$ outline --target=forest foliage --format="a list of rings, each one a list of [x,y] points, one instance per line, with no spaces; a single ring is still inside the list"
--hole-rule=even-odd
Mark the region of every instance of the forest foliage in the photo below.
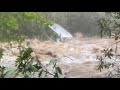
[[[109,48],[103,50],[104,55],[101,57],[96,58],[100,61],[97,69],[101,71],[104,67],[105,68],[109,69],[111,67],[116,68],[114,69],[118,72],[113,75],[114,74],[109,74],[109,76],[112,76],[117,75],[119,78],[120,74],[119,74],[120,69],[115,67],[116,65],[116,59],[114,63],[108,63],[104,60],[106,57],[110,59],[111,60],[114,56],[118,57],[119,53],[117,53],[117,45],[120,41],[120,13],[118,12],[106,12],[105,17],[99,18],[96,16],[99,14],[95,13],[94,14],[96,15],[92,16],[92,14],[89,18],[89,16],[91,13],[82,13],[84,14],[77,12],[72,13],[70,12],[0,12],[0,41],[3,42],[17,41],[19,44],[19,45],[27,38],[32,38],[36,37],[42,39],[47,39],[48,37],[52,37],[54,34],[54,32],[50,31],[48,27],[48,25],[52,25],[53,23],[57,23],[61,25],[66,28],[69,32],[73,34],[77,32],[80,32],[86,34],[87,36],[96,35],[97,32],[98,34],[98,30],[101,37],[106,36],[108,36],[115,39],[116,43],[115,42],[116,47],[114,48],[109,47]],[[44,74],[43,77],[46,77],[50,75],[53,77],[58,77],[63,74],[61,70],[57,64],[59,62],[52,62],[52,60],[48,66],[52,64],[53,68],[53,73],[49,72],[41,63],[37,57],[31,57],[31,53],[35,51],[30,47],[27,48],[24,48],[20,49],[20,52],[18,57],[16,61],[16,68],[14,77],[21,75],[26,78],[32,77],[33,75],[37,73],[39,77],[42,77],[42,74]],[[6,71],[6,67],[2,66],[0,66],[0,77],[4,78],[9,72],[10,71]],[[4,54],[4,49],[0,48],[0,60]],[[100,30],[96,27],[99,26],[100,28]],[[98,20],[98,26],[96,22],[96,21]]]
[[[117,51],[119,51],[120,37],[120,12],[106,12],[105,15],[105,17],[100,19],[98,22],[99,28],[100,26],[100,31],[99,33],[101,37],[108,36],[110,38],[115,40],[115,43],[114,43],[107,48],[102,51],[103,52],[102,56],[98,57],[97,59],[99,60],[98,69],[98,70],[102,71],[104,69],[108,69],[109,72],[106,77],[115,78],[119,78],[120,76],[120,64],[119,59],[120,53]],[[114,69],[111,71],[109,71],[110,68]],[[109,59],[109,62],[106,61],[106,59]]]
[[[20,52],[17,59],[16,58],[15,68],[14,72],[11,74],[15,74],[10,78],[15,78],[21,76],[19,77],[27,78],[31,78],[37,75],[37,77],[46,77],[51,75],[54,78],[58,78],[61,74],[62,76],[62,72],[61,70],[57,64],[59,62],[52,61],[47,65],[43,65],[39,60],[37,57],[37,56],[32,58],[31,53],[34,52],[32,48],[27,45],[27,48],[23,47],[21,43],[23,43],[27,37],[26,36],[24,32],[26,32],[26,34],[29,34],[30,32],[23,29],[21,28],[28,24],[30,25],[28,26],[33,25],[39,25],[43,28],[44,28],[49,25],[52,25],[53,23],[53,21],[46,18],[44,13],[32,12],[1,12],[0,15],[0,41],[3,42],[9,42],[11,47],[11,41],[17,41],[19,50]],[[1,78],[5,78],[8,75],[10,75],[10,71],[7,71],[9,67],[1,66],[0,67],[0,76]],[[1,46],[0,51],[0,58],[1,60],[4,54],[4,50]],[[51,64],[53,68],[52,72],[49,71],[46,66],[50,66]],[[31,28],[30,31],[33,30],[34,33],[34,28]],[[28,41],[27,44],[29,43]]]

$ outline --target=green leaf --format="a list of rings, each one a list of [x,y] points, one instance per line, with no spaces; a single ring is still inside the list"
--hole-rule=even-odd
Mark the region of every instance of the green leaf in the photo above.
[[[60,68],[58,67],[56,67],[56,69],[58,72],[58,73],[62,75],[62,72]]]
[[[36,64],[32,66],[34,66],[34,67],[38,69],[38,70],[42,68],[42,66]]]
[[[32,65],[29,67],[33,70],[31,71],[37,72],[39,70]]]
[[[42,74],[43,70],[41,70],[38,75],[39,75],[39,78]]]
[[[54,78],[58,78],[59,77],[57,71],[54,76]]]
[[[34,61],[32,60],[29,62],[28,63],[25,68],[27,69],[32,65]]]
[[[50,61],[48,65],[52,65],[53,63],[53,61]]]
[[[26,74],[25,73],[24,78],[28,78],[30,77]]]

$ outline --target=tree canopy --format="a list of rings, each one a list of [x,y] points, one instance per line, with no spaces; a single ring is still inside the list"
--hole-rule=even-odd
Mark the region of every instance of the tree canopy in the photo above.
[[[8,38],[9,36],[9,39],[19,35],[23,35],[25,31],[23,28],[25,26],[26,26],[28,23],[30,28],[29,29],[30,32],[28,33],[32,33],[31,31],[35,32],[33,31],[35,31],[33,27],[33,26],[37,24],[43,27],[53,24],[53,21],[45,17],[45,13],[39,12],[0,12],[0,38],[2,38],[2,40]],[[31,23],[33,24],[30,24]]]
[[[116,38],[114,39],[116,39],[120,38],[119,34],[120,36],[120,12],[106,12],[105,14],[107,15],[105,17],[100,19],[98,22],[100,29],[100,31],[101,37],[105,35],[109,36],[110,38],[112,36]]]

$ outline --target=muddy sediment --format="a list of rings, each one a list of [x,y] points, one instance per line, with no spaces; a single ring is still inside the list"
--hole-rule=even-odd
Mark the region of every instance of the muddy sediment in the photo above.
[[[30,45],[34,50],[39,59],[44,63],[45,61],[46,63],[48,62],[52,59],[56,59],[62,58],[59,61],[60,66],[63,72],[65,73],[66,77],[71,78],[87,78],[95,76],[101,75],[107,72],[106,70],[103,70],[103,72],[98,72],[95,67],[96,67],[98,61],[96,60],[96,56],[101,54],[101,50],[102,50],[110,45],[115,41],[111,39],[84,39],[84,38],[80,40],[76,39],[71,40],[66,42],[61,42],[41,41],[37,40],[39,39],[30,40]],[[4,66],[10,67],[14,67],[15,61],[17,57],[18,51],[15,49],[10,49],[10,50],[7,51],[5,56],[3,58],[1,63],[0,64]],[[13,50],[15,54],[11,53],[12,51]],[[34,57],[34,54],[33,55]]]

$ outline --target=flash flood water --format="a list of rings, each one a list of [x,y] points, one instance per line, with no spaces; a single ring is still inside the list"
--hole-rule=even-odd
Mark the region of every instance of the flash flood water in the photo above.
[[[104,69],[103,72],[100,72],[96,70],[96,66],[98,61],[96,59],[97,56],[101,55],[101,50],[102,50],[113,43],[115,41],[111,39],[95,38],[75,38],[66,42],[54,42],[54,43],[50,41],[40,41],[37,39],[30,40],[30,44],[33,49],[34,49],[37,54],[37,55],[40,59],[42,63],[48,63],[51,59],[58,58],[62,58],[59,60],[59,64],[62,70],[66,77],[71,78],[87,78],[102,75],[106,73],[106,72]],[[3,44],[4,48],[8,51],[6,51],[1,63],[1,65],[8,67],[14,67],[15,61],[17,57],[18,53],[16,47],[10,48],[12,49],[7,49],[5,46],[5,44]],[[52,54],[48,54],[48,52],[50,53]]]

